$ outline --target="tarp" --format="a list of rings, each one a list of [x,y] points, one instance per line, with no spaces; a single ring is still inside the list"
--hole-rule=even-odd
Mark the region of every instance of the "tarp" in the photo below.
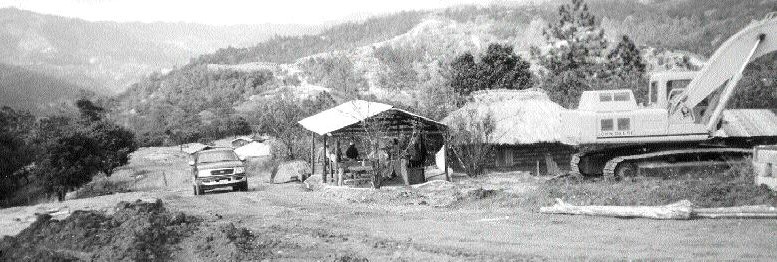
[[[305,118],[298,122],[305,128],[320,135],[324,135],[331,132],[361,121],[385,111],[389,110],[393,106],[385,104],[360,100],[352,100],[312,116]]]
[[[435,164],[437,168],[441,170],[445,170],[445,158],[446,156],[445,147],[442,147],[435,155]]]
[[[244,157],[256,157],[267,156],[271,155],[271,146],[264,143],[254,141],[254,142],[245,145],[237,148],[235,151],[239,156]]]

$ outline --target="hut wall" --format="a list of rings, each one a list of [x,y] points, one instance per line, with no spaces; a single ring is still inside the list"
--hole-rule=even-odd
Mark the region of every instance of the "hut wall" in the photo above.
[[[541,173],[545,173],[547,169],[545,158],[548,153],[551,157],[562,170],[568,170],[571,156],[574,152],[574,148],[570,146],[556,143],[551,143],[547,144],[517,145],[502,145],[496,146],[494,153],[493,162],[489,164],[490,168],[498,170],[514,170],[535,171],[538,163],[539,163]]]

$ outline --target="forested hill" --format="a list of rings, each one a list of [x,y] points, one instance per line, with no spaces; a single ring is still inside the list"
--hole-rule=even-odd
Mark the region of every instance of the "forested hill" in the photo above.
[[[550,0],[535,5],[515,4],[496,4],[486,7],[460,6],[438,10],[403,12],[334,26],[313,36],[276,37],[247,48],[224,48],[193,60],[188,64],[167,74],[156,74],[136,84],[115,101],[114,113],[135,126],[157,125],[168,120],[157,119],[173,108],[193,122],[214,118],[227,118],[256,103],[263,97],[280,89],[296,90],[304,94],[325,90],[337,97],[350,98],[359,97],[384,101],[436,118],[444,116],[446,110],[436,110],[434,101],[441,99],[450,91],[450,63],[463,54],[472,54],[477,61],[492,43],[504,44],[531,64],[534,71],[538,63],[529,53],[531,47],[546,48],[550,47],[543,34],[546,27],[559,19],[559,4],[568,4],[571,0]],[[768,12],[777,11],[777,0],[714,1],[700,0],[633,0],[629,1],[607,0],[588,0],[588,9],[595,15],[597,26],[604,30],[607,50],[614,49],[624,35],[630,37],[637,46],[648,71],[695,68],[699,66],[724,40],[753,20],[762,19]],[[753,86],[751,96],[768,98],[760,104],[771,102],[772,95],[766,93],[770,84],[768,71],[775,68],[775,61],[762,59],[747,70],[744,82]],[[644,89],[645,82],[634,82],[626,88]],[[172,122],[158,130],[166,130],[178,124]],[[575,98],[562,104],[566,106],[574,105]],[[545,81],[535,74],[534,83]],[[199,101],[193,106],[180,101]]]
[[[251,47],[241,48],[228,47],[220,49],[212,54],[206,54],[201,56],[192,63],[199,64],[237,64],[256,61],[278,63],[290,63],[299,58],[315,54],[337,50],[344,50],[387,40],[395,36],[406,32],[418,24],[429,12],[415,11],[413,12],[403,12],[391,15],[373,18],[360,22],[349,22],[335,26],[316,35],[290,36],[279,36],[257,44]]]
[[[244,48],[223,48],[213,53],[200,56],[194,63],[215,64],[236,64],[260,61],[278,63],[290,63],[297,59],[314,54],[348,49],[383,41],[404,33],[431,17],[451,20],[463,24],[469,23],[489,25],[492,33],[502,40],[508,40],[512,36],[521,36],[522,31],[534,20],[544,22],[556,18],[556,7],[569,1],[563,0],[551,0],[539,5],[511,4],[497,4],[487,7],[462,6],[434,11],[405,12],[370,19],[366,21],[341,24],[316,35],[299,37],[279,37]],[[765,14],[777,10],[777,0],[719,0],[715,1],[701,0],[588,0],[591,11],[599,18],[609,37],[614,39],[621,35],[628,35],[639,45],[686,51],[708,57],[723,40],[752,21],[763,18]]]
[[[80,93],[80,88],[57,78],[51,77],[19,67],[0,63],[0,96],[0,106],[9,106],[18,110],[23,109],[38,114],[42,114],[54,112],[60,104],[75,99]]]

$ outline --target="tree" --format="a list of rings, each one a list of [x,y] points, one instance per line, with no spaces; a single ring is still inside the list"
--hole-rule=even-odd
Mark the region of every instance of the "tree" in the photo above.
[[[529,70],[530,64],[514,53],[512,46],[500,44],[490,44],[485,54],[481,57],[480,61],[476,61],[473,55],[469,53],[463,54],[455,59],[450,65],[451,77],[451,85],[456,92],[463,95],[467,95],[472,92],[481,90],[496,89],[523,89],[532,86],[532,74]]]
[[[129,154],[133,152],[137,149],[134,134],[125,128],[106,121],[99,121],[92,124],[89,128],[90,137],[95,140],[99,151],[97,153],[100,157],[100,161],[98,170],[108,176],[112,174],[114,169],[120,166],[127,164],[129,159]]]
[[[583,69],[592,75],[596,73],[592,66],[603,62],[602,56],[608,44],[603,31],[597,24],[595,15],[591,14],[583,0],[572,0],[570,4],[561,5],[558,10],[559,20],[554,24],[549,24],[547,29],[542,32],[551,48],[544,54],[537,48],[532,48],[532,55],[539,59],[540,64],[553,74],[558,74],[565,71]]]
[[[514,53],[512,46],[499,44],[491,44],[484,55],[481,59],[481,67],[479,73],[486,82],[483,89],[522,89],[531,87],[532,83],[532,74],[529,70],[530,64]]]
[[[737,88],[731,100],[728,104],[728,108],[774,108],[777,103],[777,73],[777,53],[771,53],[757,59],[750,64],[745,71],[742,79],[738,84]]]
[[[468,94],[475,90],[479,85],[480,80],[477,78],[478,74],[478,66],[473,55],[468,52],[463,54],[452,61],[450,66],[451,76],[450,86],[459,94]]]
[[[59,201],[64,200],[65,194],[74,189],[89,182],[96,173],[100,170],[101,164],[101,160],[99,143],[93,138],[82,132],[72,132],[46,144],[42,157],[36,166],[36,170],[38,181],[43,187],[46,192],[56,195]]]
[[[419,114],[430,118],[434,120],[441,120],[464,103],[464,99],[457,93],[454,90],[450,83],[450,71],[442,69],[441,62],[434,64],[424,68],[418,76],[421,80],[417,99],[412,100],[415,103],[410,111],[419,113]]]
[[[610,71],[613,75],[624,76],[635,74],[641,75],[645,73],[646,67],[642,60],[639,50],[627,35],[623,35],[621,40],[615,48],[611,50],[607,57],[609,61]]]
[[[85,98],[81,98],[76,101],[76,105],[83,120],[90,122],[97,121],[102,119],[104,111],[104,108],[95,105],[92,101]]]
[[[76,121],[66,116],[60,116],[41,119],[38,124],[32,140],[38,145],[39,154],[37,158],[34,172],[38,182],[47,193],[56,195],[59,200],[63,200],[66,193],[79,187],[91,181],[93,176],[101,172],[110,177],[115,168],[124,165],[128,162],[130,153],[137,149],[134,134],[125,128],[117,125],[104,118],[103,113],[104,109],[96,105],[88,99],[80,99],[76,102],[80,115],[80,120]]]
[[[21,111],[16,111],[9,107],[3,107],[0,111],[0,200],[3,200],[10,196],[19,186],[21,179],[19,175],[22,168],[28,165],[34,161],[34,151],[28,142],[29,130],[33,127],[34,119],[32,115],[27,112]]]
[[[76,189],[92,180],[92,177],[101,172],[109,176],[115,168],[126,164],[129,160],[128,156],[137,148],[134,138],[134,134],[124,128],[104,120],[100,120],[91,123],[87,126],[78,126],[74,129],[68,128],[54,137],[50,137],[42,141],[41,151],[36,161],[35,172],[37,180],[46,192],[50,194],[55,194],[60,201],[64,200],[65,193]],[[56,126],[45,126],[49,128],[61,128]],[[45,134],[49,132],[41,132]]]
[[[302,140],[305,135],[305,131],[297,122],[306,117],[333,106],[334,100],[326,93],[322,93],[312,99],[303,100],[298,98],[291,92],[286,92],[277,97],[269,99],[258,108],[254,110],[255,114],[247,116],[251,123],[258,125],[259,132],[265,132],[279,140],[285,148],[282,159],[295,159],[303,154],[308,150],[295,146]]]
[[[32,152],[34,152],[25,140],[28,130],[31,127],[32,117],[28,112],[18,112],[8,107],[3,107],[0,111],[0,200],[4,200],[16,190],[19,184],[20,179],[17,175],[19,170],[30,163],[34,160]]]
[[[544,51],[536,47],[531,48],[532,55],[544,69],[540,74],[540,87],[547,91],[552,100],[568,108],[575,107],[583,91],[592,90],[617,89],[633,89],[637,100],[644,100],[646,93],[645,65],[642,61],[639,50],[629,38],[624,36],[617,46],[607,53],[608,42],[604,36],[604,31],[597,23],[596,17],[591,14],[583,0],[572,0],[570,4],[561,5],[558,10],[559,20],[553,24],[549,24],[547,29],[543,31],[548,47]]]

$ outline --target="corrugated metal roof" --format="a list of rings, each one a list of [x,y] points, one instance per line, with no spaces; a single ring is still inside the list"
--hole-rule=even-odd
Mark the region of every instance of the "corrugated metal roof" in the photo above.
[[[723,112],[723,118],[722,130],[724,131],[724,135],[730,137],[754,137],[777,136],[777,109],[728,109]]]
[[[335,131],[373,116],[390,109],[394,107],[390,105],[375,102],[371,102],[360,100],[352,100],[312,116],[305,118],[298,122],[305,128],[320,135],[323,135]]]

